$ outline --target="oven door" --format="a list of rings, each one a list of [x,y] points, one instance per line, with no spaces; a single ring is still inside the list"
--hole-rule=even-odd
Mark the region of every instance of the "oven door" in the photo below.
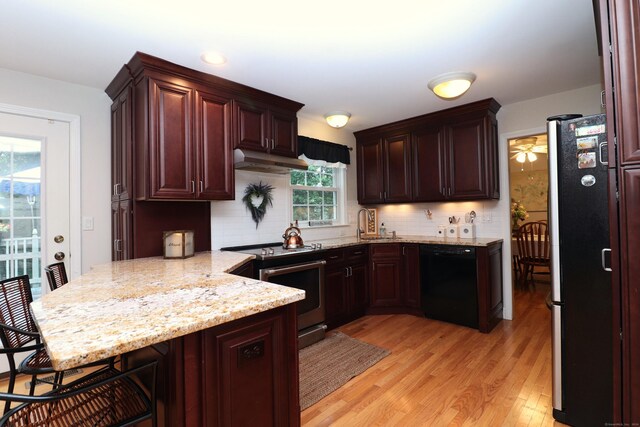
[[[305,299],[297,303],[298,325],[298,329],[302,330],[314,325],[324,323],[325,319],[324,291],[324,270],[326,262],[322,260],[262,269],[259,270],[259,279],[265,281],[303,290],[305,291]]]

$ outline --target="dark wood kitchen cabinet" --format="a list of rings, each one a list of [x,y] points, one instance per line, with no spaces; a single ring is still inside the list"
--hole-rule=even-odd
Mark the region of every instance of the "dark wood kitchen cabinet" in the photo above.
[[[401,244],[402,266],[402,279],[403,305],[409,309],[413,309],[420,312],[421,304],[420,295],[420,270],[419,245],[412,243]]]
[[[448,200],[478,200],[499,198],[498,140],[496,114],[500,106],[493,98],[361,131],[355,133],[358,151],[358,199],[360,204],[396,202],[430,202]],[[374,149],[375,143],[380,146]]]
[[[499,323],[502,318],[503,306],[503,295],[502,291],[503,287],[502,272],[502,243],[499,242],[492,245],[476,248],[476,275],[478,294],[478,328],[480,332],[488,333]]]
[[[366,245],[334,249],[327,252],[325,256],[326,263],[325,272],[325,307],[326,323],[329,329],[332,329],[356,319],[364,314],[368,305],[368,249]]]
[[[373,244],[370,248],[371,270],[370,293],[371,291],[370,306],[373,313],[377,313],[374,309],[403,307],[403,301],[401,287],[402,268],[401,249],[400,244],[394,243],[386,243],[384,244]]]
[[[235,123],[234,127],[238,133],[234,148],[241,148],[253,151],[267,152],[289,157],[297,157],[297,119],[295,111],[290,111],[269,106],[267,104],[239,100],[235,101],[234,117]]]
[[[129,368],[154,360],[158,362],[157,378],[158,426],[176,427],[199,426],[300,426],[300,417],[298,375],[298,354],[295,303],[271,310],[128,353],[122,356],[124,367]],[[151,378],[140,377],[144,385],[150,384]]]
[[[607,116],[608,158],[610,173],[609,203],[613,306],[614,336],[621,338],[613,343],[614,377],[613,405],[614,409],[612,423],[623,425],[640,424],[640,262],[640,215],[640,125],[638,119],[640,112],[640,27],[640,5],[637,1],[619,0],[593,0],[602,43],[602,55],[605,103]]]
[[[410,134],[400,134],[391,136],[384,136],[358,145],[358,166],[358,181],[359,199],[360,203],[367,203],[406,202],[411,201],[410,150]]]
[[[114,101],[111,107],[111,132],[112,138],[111,153],[112,159],[111,166],[112,188],[112,201],[126,200],[133,198],[133,164],[133,129],[132,125],[133,115],[133,90],[131,86],[128,86],[120,93]]]
[[[195,230],[195,251],[210,250],[210,204],[192,201],[229,200],[235,197],[233,154],[235,140],[241,132],[234,128],[234,107],[236,102],[267,106],[267,131],[274,136],[274,150],[281,154],[292,152],[292,143],[297,143],[297,123],[296,114],[302,104],[208,74],[189,69],[143,53],[137,52],[119,72],[105,90],[113,102],[111,110],[112,124],[112,201],[130,200],[130,250],[127,257],[124,250],[114,254],[114,259],[162,255],[162,232],[167,230],[186,229]],[[113,247],[119,247],[121,238],[114,214]]]

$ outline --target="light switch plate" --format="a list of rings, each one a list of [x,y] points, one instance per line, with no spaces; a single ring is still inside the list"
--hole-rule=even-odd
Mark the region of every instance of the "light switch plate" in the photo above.
[[[86,216],[82,217],[82,227],[83,231],[90,231],[94,230],[94,218],[90,216]]]

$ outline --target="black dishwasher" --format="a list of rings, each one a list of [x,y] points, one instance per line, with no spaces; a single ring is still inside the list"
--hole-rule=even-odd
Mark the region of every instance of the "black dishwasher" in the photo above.
[[[478,296],[476,276],[476,255],[474,247],[442,245],[420,245],[421,295],[421,305],[426,317],[475,328],[479,326],[478,313]]]

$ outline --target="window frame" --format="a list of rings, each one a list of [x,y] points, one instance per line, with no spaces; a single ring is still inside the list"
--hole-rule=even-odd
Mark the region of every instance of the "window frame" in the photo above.
[[[321,167],[327,167],[333,169],[333,179],[334,185],[331,187],[311,186],[297,185],[291,184],[291,172],[287,175],[288,193],[288,219],[290,223],[294,222],[293,215],[293,194],[294,190],[320,191],[336,191],[336,218],[332,224],[314,225],[309,225],[309,220],[299,221],[299,228],[323,228],[341,226],[347,225],[346,220],[346,168],[333,167],[327,166],[318,166]]]

